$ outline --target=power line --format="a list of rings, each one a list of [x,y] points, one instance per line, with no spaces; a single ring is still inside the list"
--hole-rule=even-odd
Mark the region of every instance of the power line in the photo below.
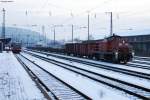
[[[45,1],[41,8],[42,9],[45,7],[48,1],[49,0],[45,0]]]
[[[88,10],[81,12],[75,15],[74,13],[74,17],[71,17],[60,23],[63,24],[71,20],[72,20],[72,18],[83,15],[84,14],[91,12],[96,9],[99,8],[103,7],[101,6],[100,5],[108,3],[113,0],[105,0],[104,2],[97,6]]]

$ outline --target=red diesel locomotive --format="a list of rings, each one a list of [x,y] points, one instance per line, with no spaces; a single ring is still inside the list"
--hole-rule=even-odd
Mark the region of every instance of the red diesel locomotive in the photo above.
[[[97,60],[101,59],[106,60],[117,63],[126,63],[131,60],[132,60],[134,53],[130,44],[123,38],[119,36],[115,35],[114,35],[112,36],[111,36],[107,38],[101,40],[97,40],[85,41],[81,43],[69,43],[65,45],[65,52],[69,55],[79,56],[81,57],[85,56],[92,59],[93,58],[97,59]]]

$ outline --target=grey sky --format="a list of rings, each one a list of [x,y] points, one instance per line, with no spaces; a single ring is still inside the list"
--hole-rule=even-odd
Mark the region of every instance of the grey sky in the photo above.
[[[101,38],[105,37],[103,36],[108,36],[109,32],[109,14],[104,13],[106,12],[113,11],[114,33],[115,33],[119,35],[125,35],[144,34],[148,34],[150,30],[150,5],[150,1],[148,0],[14,0],[14,2],[5,4],[4,3],[0,3],[0,9],[5,8],[7,12],[6,13],[6,24],[9,26],[13,26],[14,24],[18,25],[14,27],[21,27],[34,30],[40,32],[41,32],[41,26],[45,24],[45,30],[47,34],[48,37],[52,39],[53,38],[53,34],[52,32],[53,28],[51,26],[55,24],[58,25],[62,24],[65,26],[61,27],[57,27],[56,30],[57,35],[56,35],[58,39],[67,39],[71,38],[71,24],[75,24],[75,29],[74,31],[75,37],[79,37],[82,39],[86,39],[87,37],[87,29],[80,29],[79,27],[87,26],[87,11],[90,11],[90,34],[92,34],[96,39]],[[34,24],[39,25],[36,27],[31,27],[31,25],[36,25]],[[0,16],[0,23],[2,20],[2,16]],[[26,16],[26,12],[27,10],[27,14]],[[0,15],[2,15],[1,11]]]

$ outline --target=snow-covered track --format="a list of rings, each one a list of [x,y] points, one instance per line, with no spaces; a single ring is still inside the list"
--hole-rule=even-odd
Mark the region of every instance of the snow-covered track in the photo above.
[[[150,57],[145,57],[135,56],[134,59],[141,60],[143,60],[150,61]]]
[[[143,65],[140,65],[136,63],[131,62],[131,63],[126,64],[126,66],[137,68],[145,69],[150,70],[150,66],[146,66],[142,64]]]
[[[125,74],[137,77],[146,79],[150,80],[150,74],[145,73],[141,72],[134,71],[129,69],[120,68],[108,65],[106,65],[98,63],[91,62],[83,60],[78,59],[71,57],[67,57],[59,55],[57,55],[49,53],[44,52],[32,51],[35,52],[40,53],[45,55],[52,56],[57,58],[64,59],[69,61],[76,62],[83,64],[89,65],[97,68],[100,68],[113,71],[116,72]],[[25,52],[31,53],[32,52],[24,51]]]
[[[150,61],[145,61],[135,60],[131,62],[141,64],[147,65],[150,65]]]
[[[18,56],[19,55],[15,55],[15,56],[19,62],[24,68],[29,75],[36,84],[41,91],[44,95],[46,99],[50,100],[53,99],[49,96],[48,92],[50,92],[50,91],[46,85],[44,84],[43,83],[30,69],[28,67]]]
[[[44,69],[40,66],[36,64],[32,61],[25,57],[21,55],[18,55],[16,56],[18,60],[27,70],[30,73],[34,75],[34,79],[38,80],[39,84],[41,84],[45,89],[47,94],[51,100],[90,100],[91,98],[89,97],[77,90],[73,87],[60,79],[52,74],[46,70]]]
[[[129,83],[121,80],[106,76],[107,75],[104,75],[91,71],[81,68],[68,64],[67,64],[63,62],[57,61],[46,57],[40,56],[36,54],[31,53],[27,53],[35,57],[45,61],[56,65],[68,70],[81,75],[90,79],[101,83],[121,91],[125,91],[124,92],[137,97],[141,99],[148,100],[150,97],[150,89],[148,89],[144,87]]]
[[[140,68],[150,70],[150,58],[148,57],[141,57],[135,56],[133,61],[128,63],[127,66]]]

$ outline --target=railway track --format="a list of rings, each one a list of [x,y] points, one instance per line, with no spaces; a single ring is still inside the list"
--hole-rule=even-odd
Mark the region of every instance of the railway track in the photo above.
[[[143,60],[150,61],[150,57],[141,57],[135,56],[134,58],[138,60]]]
[[[139,64],[145,64],[145,63],[140,63],[140,62],[137,62],[137,65],[136,62],[133,62],[131,63],[130,62],[126,64],[127,67],[140,68],[140,69],[146,69],[146,70],[150,70],[150,67],[149,66],[145,66],[145,65],[139,65]],[[46,52],[39,52],[39,51],[33,50],[34,52],[41,53],[47,55],[53,56],[58,58],[63,58],[64,59],[64,57],[61,56],[51,55],[52,54],[46,53]],[[142,60],[148,59],[148,61],[150,61],[150,58],[144,58],[144,59],[143,58],[139,58],[139,57],[134,57],[139,60],[140,59],[141,60],[142,59]],[[74,59],[71,58],[71,59],[69,58],[69,59],[67,59],[65,58],[66,60],[72,60],[73,61]],[[106,65],[98,64],[99,65],[101,66],[102,65],[102,66],[106,66],[107,67]],[[83,62],[85,62],[84,64],[88,64],[89,65],[89,63],[86,63],[84,60]],[[147,65],[150,65],[150,63],[147,63]],[[97,63],[95,67],[97,66]],[[126,74],[123,72],[124,74]],[[149,77],[148,79],[150,79]],[[81,62],[81,63],[83,63]],[[139,59],[138,58],[139,58]],[[75,59],[76,60],[76,59]],[[78,61],[79,62],[79,61]],[[90,64],[91,65],[91,64]],[[128,71],[128,70],[127,70]],[[142,73],[141,73],[142,74]],[[147,78],[146,79],[147,79]]]
[[[145,57],[147,58],[143,57],[134,57],[134,60],[133,61],[128,63],[127,66],[140,68],[145,69],[146,69],[150,70],[150,58]]]
[[[48,53],[40,52],[36,52],[39,53],[46,55],[51,56],[62,59],[65,59],[66,60],[75,62],[83,64],[92,66],[93,67],[100,68],[113,71],[125,74],[137,77],[142,78],[149,80],[150,80],[150,74],[145,73],[141,72],[134,71],[122,68],[119,68],[107,65],[97,63],[91,62],[86,61],[73,58],[69,57],[70,58],[66,57],[57,55],[55,55]],[[24,52],[30,53],[32,52],[28,52],[26,51]]]
[[[137,85],[126,82],[121,80],[106,76],[107,75],[104,75],[94,72],[81,68],[71,65],[61,62],[51,59],[47,58],[48,57],[43,57],[35,54],[29,53],[27,53],[35,57],[45,61],[56,65],[68,70],[81,75],[95,81],[103,84],[116,89],[122,91],[124,91],[126,93],[134,96],[141,99],[148,100],[150,99],[150,89],[145,88]]]
[[[136,68],[134,67],[138,68],[150,70],[150,66],[140,65],[139,65],[135,63],[129,63],[125,65],[131,67],[132,67]]]
[[[34,79],[39,80],[35,82],[41,85],[40,86],[44,87],[44,94],[46,94],[47,99],[50,100],[91,100],[91,98],[77,90],[73,87],[60,79],[44,69],[40,66],[36,64],[32,61],[28,59],[21,55],[16,55],[16,56],[18,60],[24,67],[28,72],[29,73],[31,73],[34,77]]]
[[[150,65],[150,61],[148,62],[141,61],[137,60],[131,61],[134,63],[141,64]]]

